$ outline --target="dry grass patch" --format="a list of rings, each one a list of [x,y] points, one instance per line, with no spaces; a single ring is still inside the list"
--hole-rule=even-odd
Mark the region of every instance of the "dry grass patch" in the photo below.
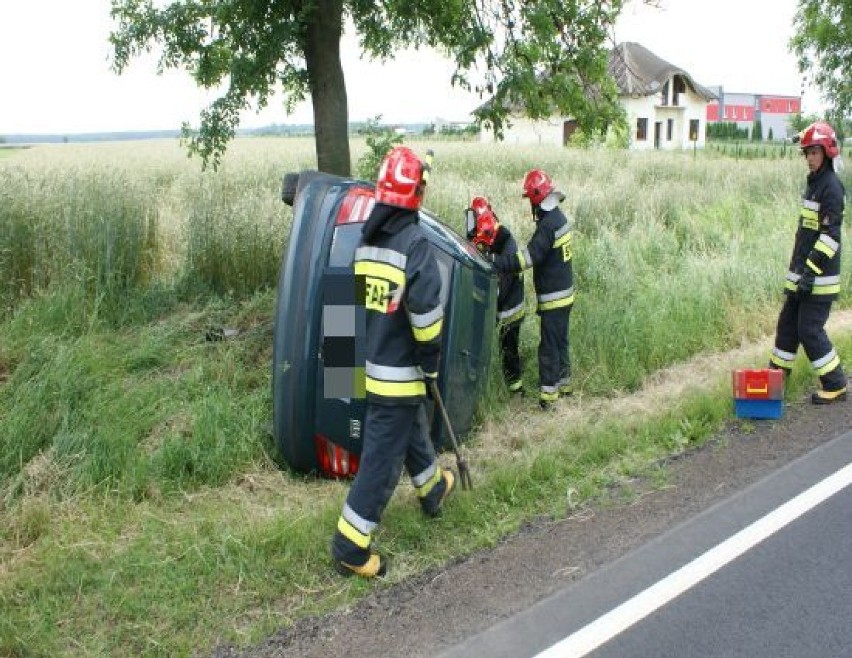
[[[647,378],[641,389],[634,393],[617,393],[605,398],[589,398],[579,394],[559,401],[555,412],[544,415],[530,399],[510,402],[505,414],[484,421],[474,441],[465,448],[474,471],[510,459],[518,459],[529,453],[535,454],[556,443],[563,441],[567,429],[589,427],[602,419],[621,417],[646,417],[674,405],[686,395],[710,391],[718,385],[719,380],[735,369],[746,367],[762,367],[760,363],[767,362],[773,336],[767,336],[759,340],[722,353],[700,355],[688,361],[658,371]],[[831,315],[827,328],[829,333],[845,334],[852,331],[852,310],[837,310]]]

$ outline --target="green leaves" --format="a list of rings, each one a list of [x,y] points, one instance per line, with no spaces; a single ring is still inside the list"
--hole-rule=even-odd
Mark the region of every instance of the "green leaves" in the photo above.
[[[535,119],[555,114],[573,118],[587,135],[598,133],[623,121],[614,84],[608,74],[608,37],[624,0],[473,0],[382,0],[378,2],[363,0],[171,0],[165,5],[147,0],[112,0],[111,14],[119,26],[111,36],[115,70],[121,73],[135,56],[161,46],[159,69],[183,68],[205,89],[222,88],[222,95],[201,113],[199,129],[183,126],[190,151],[215,168],[239,124],[240,112],[253,106],[263,108],[274,93],[281,93],[287,111],[311,93],[315,113],[318,165],[321,170],[349,174],[346,92],[338,50],[344,17],[350,18],[361,37],[361,46],[366,55],[389,60],[399,49],[428,46],[448,55],[457,67],[448,83],[478,93],[485,103],[473,112],[478,122],[499,135],[511,114],[516,111]]]
[[[622,119],[616,89],[608,74],[608,35],[623,5],[622,1],[548,0],[533,2],[516,2],[505,0],[477,0],[473,2],[440,2],[433,0],[401,3],[395,0],[386,0],[378,4],[357,0],[349,3],[349,11],[362,38],[361,44],[365,52],[380,59],[391,58],[396,49],[428,45],[444,50],[457,64],[450,84],[478,93],[485,103],[474,111],[476,120],[499,135],[512,113],[518,112],[535,119],[557,114],[573,117],[588,134],[599,133]]]
[[[382,161],[390,149],[403,142],[403,137],[392,130],[381,126],[381,114],[368,120],[366,126],[358,132],[364,135],[367,149],[363,156],[358,160],[357,173],[359,178],[369,181],[374,181],[378,174]]]
[[[304,59],[304,10],[299,2],[269,2],[265,0],[199,0],[173,1],[160,9],[155,8],[150,0],[112,0],[111,15],[119,25],[110,38],[114,51],[113,68],[120,74],[128,65],[131,59],[158,46],[162,49],[157,69],[183,69],[190,73],[200,87],[222,90],[222,95],[201,113],[198,130],[184,124],[183,131],[190,153],[200,155],[204,164],[217,168],[229,142],[235,135],[242,110],[255,106],[261,110],[275,92],[284,92],[284,106],[289,108],[305,98],[309,88]]]
[[[832,107],[829,115],[836,118],[849,116],[852,111],[852,83],[848,74],[852,67],[852,0],[799,0],[797,12],[794,18],[795,35],[789,45],[798,58],[799,68],[806,82],[808,74]]]
[[[499,11],[494,7],[480,15],[491,17],[490,32],[501,37],[486,48],[484,61],[486,66],[484,79],[473,88],[482,95],[493,94],[492,99],[474,111],[477,120],[499,135],[513,113],[523,114],[532,119],[546,118],[555,114],[573,118],[587,134],[603,132],[607,126],[622,121],[614,83],[608,75],[608,49],[607,36],[622,6],[621,2],[548,1],[522,4],[500,3]]]

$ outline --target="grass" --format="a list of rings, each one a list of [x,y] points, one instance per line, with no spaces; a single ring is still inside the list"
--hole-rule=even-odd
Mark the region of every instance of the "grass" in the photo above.
[[[719,154],[737,159],[746,159],[746,160],[763,158],[776,159],[786,159],[801,160],[801,151],[798,145],[789,143],[785,141],[752,141],[744,139],[715,139],[708,142],[706,147],[709,152]]]
[[[238,140],[219,175],[203,173],[171,142],[30,149],[0,167],[0,228],[5,311],[0,337],[0,656],[85,655],[187,656],[205,652],[218,642],[249,643],[300,617],[347,605],[377,585],[338,579],[330,570],[326,547],[348,485],[303,477],[281,466],[268,434],[271,415],[269,376],[277,262],[289,228],[290,211],[276,200],[281,173],[311,166],[308,140]],[[800,161],[753,161],[743,168],[717,154],[647,154],[514,148],[442,141],[427,204],[457,228],[470,195],[487,193],[500,217],[524,241],[533,228],[517,190],[526,168],[542,165],[569,194],[566,206],[574,219],[578,297],[570,334],[578,396],[545,419],[528,404],[507,401],[495,364],[475,435],[466,444],[477,490],[457,496],[439,523],[424,524],[407,483],[397,490],[377,538],[393,559],[395,581],[496,542],[532,517],[562,518],[571,509],[643,477],[660,480],[660,460],[703,443],[731,417],[729,369],[765,363],[804,174]],[[536,319],[524,323],[522,346],[528,388],[535,386]],[[236,339],[208,343],[206,329],[225,326],[241,330]],[[10,272],[29,273],[34,284],[9,294]],[[807,363],[800,361],[791,395],[810,383]],[[852,350],[848,336],[836,342],[842,355]]]

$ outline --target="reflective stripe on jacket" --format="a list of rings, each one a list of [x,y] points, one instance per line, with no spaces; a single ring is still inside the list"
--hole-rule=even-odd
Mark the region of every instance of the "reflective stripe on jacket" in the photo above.
[[[536,210],[537,222],[536,229],[527,246],[521,249],[515,254],[503,254],[495,257],[494,264],[498,271],[509,272],[519,272],[532,267],[534,286],[537,297],[537,309],[539,313],[569,306],[574,303],[571,238],[570,224],[560,209],[557,207],[549,211]]]
[[[844,209],[844,188],[834,171],[830,160],[826,159],[824,166],[816,172],[809,174],[797,228],[794,246],[785,283],[785,292],[794,293],[799,279],[807,267],[814,275],[813,297],[828,301],[835,299],[840,291],[841,231]]]
[[[368,401],[376,403],[419,403],[426,394],[423,372],[437,374],[444,314],[440,299],[441,281],[437,263],[430,244],[417,223],[417,213],[376,204],[373,212],[382,213],[380,228],[371,231],[371,244],[362,243],[356,250],[354,267],[356,278],[363,283],[367,338],[366,389]]]

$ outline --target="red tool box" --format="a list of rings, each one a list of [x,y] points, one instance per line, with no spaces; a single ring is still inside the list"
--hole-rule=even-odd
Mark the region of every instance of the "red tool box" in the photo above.
[[[784,380],[784,372],[779,369],[739,369],[732,372],[733,393],[736,416],[742,418],[767,419],[775,419],[780,418],[783,412]]]

